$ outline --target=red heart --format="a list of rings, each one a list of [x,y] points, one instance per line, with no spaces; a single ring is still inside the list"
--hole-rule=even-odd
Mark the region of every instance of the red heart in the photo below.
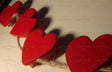
[[[106,34],[108,35],[103,35],[99,37],[93,42],[86,36],[82,36],[75,39],[69,44],[67,49],[66,52],[66,57],[68,65],[71,71],[72,72],[91,72],[95,70],[99,67],[112,56],[112,35],[110,35]]]
[[[14,19],[12,18],[13,14],[20,12],[21,7],[22,9],[23,4],[19,1],[18,0],[15,4],[14,3],[12,7],[10,6],[8,6],[1,12],[0,17],[0,21],[3,26],[6,26]]]
[[[42,29],[37,29],[32,32],[30,34],[25,41],[23,48],[22,55],[22,63],[25,65],[34,64],[36,59],[42,56],[52,49],[54,46],[56,42],[56,38],[57,39],[55,34],[51,33],[46,35],[43,35],[44,33]]]
[[[22,14],[22,15],[16,23],[10,33],[15,36],[25,37],[28,36],[29,32],[31,32],[31,31],[34,27],[36,24],[37,20],[34,18],[32,17],[37,13],[35,9],[31,8],[32,9],[29,9]]]

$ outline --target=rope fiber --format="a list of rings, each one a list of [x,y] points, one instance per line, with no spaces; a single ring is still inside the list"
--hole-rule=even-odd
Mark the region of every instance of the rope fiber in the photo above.
[[[45,65],[43,64],[48,65],[54,67],[60,68],[63,69],[69,69],[68,65],[66,64],[61,64],[54,61],[48,61],[44,59],[39,58],[35,60],[37,61],[37,62],[42,64]],[[13,27],[13,24],[16,23],[20,16],[20,14],[16,13],[11,17],[14,19],[11,23],[10,25],[9,23],[9,27]],[[105,72],[103,71],[108,72],[112,72],[112,68],[108,67],[107,68],[104,67],[100,69],[99,68],[98,72],[101,71],[102,71]],[[20,38],[21,37],[17,36],[17,42],[20,49],[22,52],[22,47],[20,43]],[[34,65],[36,64],[32,65],[30,66],[32,67],[36,66]]]
[[[35,60],[37,61],[37,62],[42,64],[45,65],[49,65],[50,66],[59,68],[64,69],[69,69],[67,64],[63,64],[57,63],[53,61],[49,61],[39,58]],[[20,43],[20,38],[21,37],[17,36],[17,42],[20,49],[21,51],[22,49],[22,47]]]

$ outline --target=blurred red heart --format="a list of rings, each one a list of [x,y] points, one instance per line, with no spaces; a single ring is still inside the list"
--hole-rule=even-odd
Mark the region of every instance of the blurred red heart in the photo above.
[[[32,32],[30,34],[25,41],[23,48],[22,55],[22,63],[25,65],[34,64],[36,61],[35,60],[40,57],[44,55],[50,51],[54,46],[56,42],[56,38],[57,39],[55,34],[51,33],[46,35],[44,35],[44,33],[42,29],[37,29]]]
[[[14,6],[8,6],[1,12],[0,17],[0,22],[3,26],[7,26],[12,20],[13,22],[13,17],[12,19],[13,14],[20,12],[23,5],[20,1],[17,1],[17,2],[12,5]]]
[[[14,26],[10,33],[15,36],[24,37],[28,36],[29,34],[32,30],[36,24],[37,20],[34,18],[32,17],[36,14],[37,14],[36,10],[32,8],[29,9],[23,13]]]
[[[103,35],[99,37],[93,42],[86,36],[82,36],[75,39],[69,44],[67,49],[66,52],[66,57],[68,65],[71,71],[72,72],[92,72],[98,68],[99,67],[112,56],[112,35]]]

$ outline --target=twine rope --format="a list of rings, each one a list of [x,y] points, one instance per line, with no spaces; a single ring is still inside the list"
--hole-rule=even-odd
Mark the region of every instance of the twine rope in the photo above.
[[[37,62],[42,64],[45,65],[49,65],[50,66],[59,68],[64,69],[69,69],[67,64],[63,64],[57,63],[53,61],[49,61],[39,58],[35,60],[37,61]],[[17,36],[17,42],[20,49],[21,51],[22,49],[22,47],[20,43],[20,38],[21,37]]]
[[[57,63],[53,61],[49,61],[39,58],[35,60],[38,61],[36,62],[43,64],[44,65],[48,65],[52,67],[55,67],[63,69],[69,69],[68,65],[67,64],[63,64]],[[107,67],[107,68],[104,67],[100,69],[97,71],[102,71],[111,72],[112,70],[112,68]],[[22,47],[20,43],[20,38],[21,37],[17,36],[17,42],[20,49],[21,51],[22,49]],[[33,68],[34,66],[35,65],[30,66]]]
[[[12,17],[12,21],[11,22],[8,26],[9,27],[13,27],[13,26],[18,20],[20,16],[20,14],[18,13],[14,13]]]
[[[57,63],[53,61],[49,61],[39,58],[37,59],[36,60],[36,61],[42,64],[49,65],[50,66],[59,68],[64,69],[69,69],[68,65],[67,64],[63,64]],[[14,19],[12,22],[10,22],[12,23],[7,26],[12,27],[13,27],[14,22],[13,22],[15,19],[15,22],[17,22],[20,16],[20,14],[16,13],[14,15],[13,13],[12,19]],[[99,70],[99,71],[103,71],[110,72],[112,71],[112,68],[102,68],[100,69]],[[22,47],[20,43],[20,38],[21,37],[17,36],[17,42],[20,49],[21,51],[22,49]],[[31,67],[34,67],[34,65],[31,65]]]
[[[54,67],[60,68],[63,69],[69,69],[67,64],[60,64],[53,61],[49,61],[39,58],[35,60],[38,61],[36,62],[47,65]],[[17,22],[20,16],[20,14],[16,13],[15,14],[14,13],[12,17],[13,21],[7,26],[9,27],[13,27],[13,24]],[[20,49],[21,51],[22,49],[22,47],[20,43],[20,38],[21,37],[17,36],[17,43]],[[34,65],[31,65],[31,67],[34,67]]]

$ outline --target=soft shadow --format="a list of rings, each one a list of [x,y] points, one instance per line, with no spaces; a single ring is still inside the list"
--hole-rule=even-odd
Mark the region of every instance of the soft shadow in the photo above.
[[[44,30],[45,31],[50,24],[51,22],[51,18],[49,17],[45,17],[47,14],[49,10],[49,8],[48,7],[44,7],[39,10],[36,18],[37,18],[37,23],[34,29],[40,28]]]
[[[72,34],[68,34],[62,37],[58,36],[60,35],[60,30],[59,29],[55,29],[50,32],[51,33],[52,33],[56,34],[58,38],[56,43],[53,49],[44,56],[43,57],[48,59],[46,60],[55,60],[66,52],[66,49],[70,42],[74,39],[74,35]]]
[[[101,66],[106,67],[112,66],[112,56]]]
[[[21,14],[22,14],[31,7],[31,6],[33,2],[33,0],[27,0],[23,5],[21,11],[20,15]]]
[[[38,17],[37,18],[39,19],[43,19],[47,14],[49,10],[49,7],[45,7],[41,8],[38,12]]]
[[[61,31],[60,29],[55,29],[51,31],[48,33],[52,33],[56,34],[56,35],[58,39]]]
[[[99,69],[106,68],[111,68],[112,66],[112,55],[108,60],[97,69],[94,71],[92,72],[108,72],[106,71],[99,71]]]

